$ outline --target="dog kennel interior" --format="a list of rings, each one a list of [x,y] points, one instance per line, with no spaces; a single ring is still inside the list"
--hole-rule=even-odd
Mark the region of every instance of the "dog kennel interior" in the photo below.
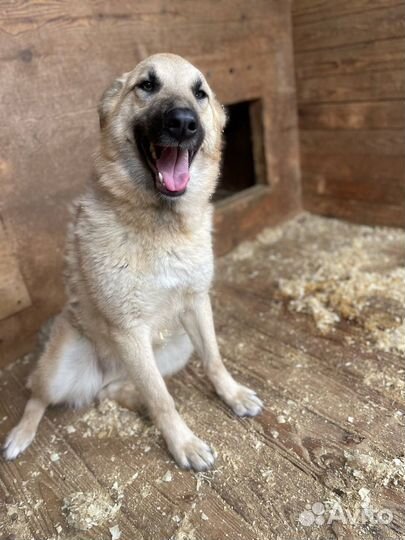
[[[240,0],[32,1],[0,1],[0,175],[0,433],[2,440],[21,415],[28,394],[24,384],[46,333],[46,323],[63,305],[63,247],[70,202],[81,192],[90,172],[98,137],[97,102],[103,90],[114,78],[150,54],[167,50],[186,57],[203,71],[228,113],[222,175],[215,198],[216,277],[212,295],[217,333],[225,363],[241,382],[255,388],[266,403],[263,414],[253,419],[238,419],[219,401],[205,379],[197,359],[167,383],[179,409],[191,427],[218,450],[217,467],[203,474],[179,470],[166,452],[163,441],[147,417],[122,409],[109,400],[81,411],[50,409],[32,446],[15,462],[0,461],[0,538],[21,540],[92,539],[202,540],[343,539],[400,539],[405,535],[404,378],[405,231],[405,1],[399,0]]]

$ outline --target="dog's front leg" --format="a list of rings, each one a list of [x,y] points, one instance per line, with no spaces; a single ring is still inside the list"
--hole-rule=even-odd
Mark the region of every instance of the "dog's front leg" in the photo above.
[[[159,371],[154,358],[149,329],[143,326],[114,332],[113,339],[121,359],[126,365],[128,372],[141,396],[142,401],[147,407],[149,413],[165,439],[169,450],[180,467],[188,469],[192,468],[197,471],[202,471],[212,467],[215,458],[212,450],[208,445],[193,434],[177,411],[173,400]]]
[[[182,322],[193,343],[196,350],[202,360],[205,370],[217,393],[232,409],[238,416],[255,416],[261,412],[263,404],[254,391],[236,382],[224,365],[220,355],[215,332],[211,304],[208,293],[194,296],[188,308],[182,316]]]

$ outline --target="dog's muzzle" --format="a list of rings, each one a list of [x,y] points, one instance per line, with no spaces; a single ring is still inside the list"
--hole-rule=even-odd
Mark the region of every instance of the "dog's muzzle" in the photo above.
[[[190,166],[195,155],[201,146],[204,136],[204,132],[197,114],[193,109],[185,107],[170,107],[162,114],[155,114],[145,130],[139,132],[136,138],[146,160],[154,176],[156,190],[168,197],[177,197],[185,193],[190,177]]]

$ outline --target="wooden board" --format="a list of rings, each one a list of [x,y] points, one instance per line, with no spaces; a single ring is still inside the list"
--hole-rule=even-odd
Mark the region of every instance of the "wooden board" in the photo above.
[[[63,301],[62,258],[69,203],[83,188],[92,168],[92,157],[98,138],[97,102],[104,88],[119,74],[133,68],[139,60],[155,52],[169,51],[185,56],[202,69],[223,103],[262,99],[265,157],[265,180],[273,186],[268,196],[277,216],[284,217],[282,204],[286,203],[286,214],[293,208],[297,211],[300,206],[299,175],[299,157],[293,64],[290,1],[256,0],[248,6],[243,0],[197,3],[193,0],[176,0],[169,3],[160,0],[82,2],[82,0],[66,1],[0,2],[0,91],[2,131],[0,135],[1,213],[15,233],[18,261],[32,299],[32,307],[0,324],[0,365],[31,347],[37,330],[47,317],[57,312]],[[253,234],[261,225],[257,222],[251,227],[243,227],[244,234]],[[260,212],[263,224],[275,218]],[[218,238],[225,238],[227,233],[224,229]]]
[[[393,6],[391,0],[381,3],[376,9],[370,1],[364,7],[358,7],[356,11],[351,12],[339,13],[339,6],[335,14],[333,4],[331,4],[329,12],[326,17],[319,16],[315,21],[307,21],[297,20],[298,25],[295,35],[295,45],[297,52],[330,48],[343,47],[365,42],[403,37],[405,30],[405,19],[403,9],[403,3],[399,0]],[[353,0],[352,7],[356,7],[357,0]],[[314,8],[319,2],[313,2]],[[300,0],[297,0],[298,10]]]
[[[213,294],[214,310],[221,351],[230,370],[240,381],[255,388],[265,401],[264,415],[253,419],[237,419],[214,394],[196,360],[168,383],[181,414],[198,435],[212,443],[219,454],[216,469],[205,474],[180,471],[169,457],[160,437],[147,418],[117,408],[107,403],[78,412],[59,408],[48,411],[34,443],[20,459],[10,464],[0,460],[0,531],[6,539],[12,533],[19,540],[111,539],[110,527],[118,525],[122,540],[271,540],[337,538],[370,540],[381,539],[401,540],[405,534],[404,507],[403,421],[405,413],[402,375],[403,359],[400,353],[379,350],[366,331],[372,316],[367,312],[355,322],[343,318],[325,333],[320,332],[311,315],[296,312],[280,293],[279,280],[316,279],[314,269],[352,248],[358,260],[368,263],[363,270],[380,282],[404,263],[404,232],[374,230],[305,215],[281,228],[269,229],[255,242],[247,244],[217,261],[217,279]],[[21,415],[27,395],[23,382],[34,360],[31,356],[0,372],[0,436],[1,440]],[[63,500],[78,492],[106,498],[110,506],[120,502],[120,510],[110,519],[101,519],[96,526],[81,532],[68,524]],[[347,522],[302,525],[302,512],[321,502],[329,512],[332,504],[339,504]],[[349,523],[348,516],[360,511],[362,499],[368,492],[375,511],[387,509],[394,515],[389,524]],[[390,295],[404,294],[405,288],[394,290],[386,287],[375,315],[391,312],[392,318],[403,317],[403,304],[393,304]],[[349,264],[343,282],[337,281],[336,286],[347,284],[352,268]]]
[[[377,10],[384,9],[388,7],[396,7],[400,4],[398,0],[342,0],[338,3],[333,0],[303,0],[293,2],[294,18],[300,23],[309,23],[323,21],[340,16],[349,16],[367,10]]]
[[[364,223],[399,226],[405,226],[405,169],[404,164],[405,130],[405,71],[403,67],[405,60],[405,2],[392,0],[359,0],[336,2],[327,1],[296,0],[293,5],[295,57],[301,150],[301,160],[304,206],[313,212]]]
[[[364,129],[373,130],[396,129],[405,129],[404,100],[394,100],[390,101],[371,101],[350,103],[346,102],[340,103],[330,103],[322,104],[318,103],[302,106],[299,112],[299,116],[302,127],[302,131],[321,130],[331,130]]]
[[[31,305],[30,297],[19,269],[17,260],[13,252],[14,244],[12,237],[7,232],[0,216],[0,274],[1,278],[0,285],[0,320],[4,319],[26,308]]]

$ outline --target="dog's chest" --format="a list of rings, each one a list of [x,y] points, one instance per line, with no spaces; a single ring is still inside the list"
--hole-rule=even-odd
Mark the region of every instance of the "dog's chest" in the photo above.
[[[125,305],[133,304],[131,311],[136,308],[142,312],[142,316],[160,319],[161,315],[165,320],[168,313],[174,315],[184,309],[187,303],[194,294],[204,292],[209,289],[213,275],[213,257],[209,236],[207,241],[162,243],[153,245],[148,242],[148,247],[137,245],[131,250],[132,256],[128,257],[128,266],[124,272],[128,279],[126,288]]]
[[[209,287],[212,279],[213,271],[213,266],[212,255],[209,249],[195,248],[174,248],[166,250],[161,250],[155,259],[151,269],[150,278],[157,289],[163,291],[184,291],[197,292],[205,290]]]

